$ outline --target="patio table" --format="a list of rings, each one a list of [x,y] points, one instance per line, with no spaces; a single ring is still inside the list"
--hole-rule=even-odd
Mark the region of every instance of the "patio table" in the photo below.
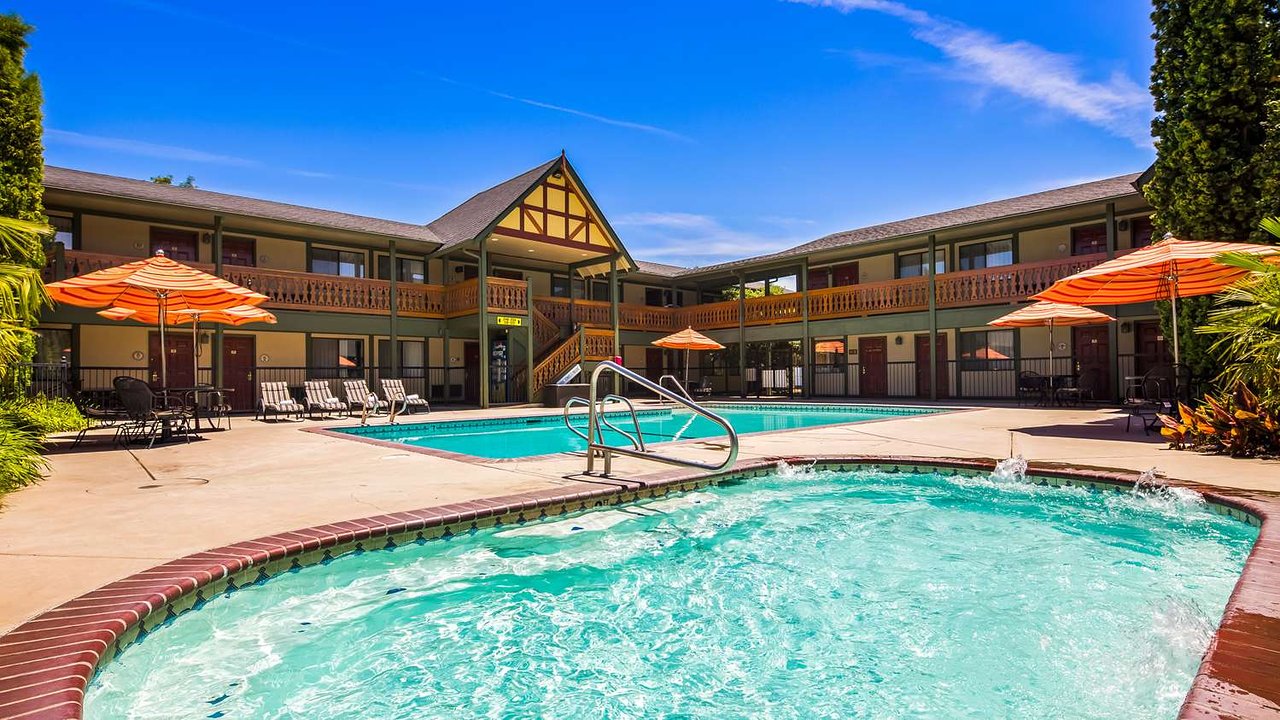
[[[188,387],[166,388],[160,392],[179,394],[184,398],[189,396],[192,400],[194,427],[194,432],[198,435],[201,431],[200,421],[202,414],[203,405],[200,401],[200,396],[216,393],[224,395],[232,393],[236,390],[232,388],[207,386],[198,386],[196,387]],[[209,430],[215,429],[211,423]]]

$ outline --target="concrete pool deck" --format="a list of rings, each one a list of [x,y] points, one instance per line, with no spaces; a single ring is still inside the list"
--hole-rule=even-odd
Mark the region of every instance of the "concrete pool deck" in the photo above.
[[[350,421],[256,422],[238,418],[230,432],[208,433],[203,440],[127,451],[90,441],[74,452],[52,452],[49,477],[42,484],[5,496],[0,512],[0,595],[0,634],[42,612],[112,581],[181,556],[251,538],[351,519],[539,490],[599,488],[610,481],[582,475],[584,458],[573,455],[525,461],[464,462],[307,432],[303,428],[348,425]],[[875,422],[742,436],[740,461],[811,454],[906,455],[940,458],[1000,458],[1019,453],[1034,462],[1136,471],[1154,467],[1168,477],[1222,487],[1280,492],[1280,462],[1232,459],[1169,451],[1158,435],[1144,436],[1140,428],[1124,433],[1125,416],[1117,410],[989,408],[947,414],[898,417]],[[549,413],[556,410],[438,410],[429,421]],[[615,477],[634,478],[664,471],[668,466],[620,457],[614,462]],[[705,460],[722,457],[723,450],[711,441],[682,444],[676,452]]]

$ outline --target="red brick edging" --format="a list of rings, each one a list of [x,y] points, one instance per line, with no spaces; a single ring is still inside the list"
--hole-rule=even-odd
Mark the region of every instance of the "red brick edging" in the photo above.
[[[81,718],[85,689],[96,668],[136,639],[179,614],[221,594],[295,568],[324,561],[345,552],[418,542],[498,524],[524,521],[695,489],[729,476],[756,475],[772,471],[778,461],[832,465],[878,465],[889,469],[946,468],[962,471],[989,471],[995,462],[904,457],[805,457],[756,460],[719,474],[670,471],[632,480],[612,479],[600,487],[568,492],[552,489],[346,521],[267,536],[179,558],[112,583],[49,610],[0,637],[0,719],[59,720]],[[1179,718],[1273,718],[1280,712],[1280,521],[1280,497],[1266,493],[1230,490],[1200,484],[1169,481],[1173,485],[1197,491],[1242,520],[1251,515],[1261,523],[1260,534],[1224,612],[1223,619],[1181,709]],[[1029,475],[1095,486],[1132,486],[1134,477],[1112,472],[1033,466]]]

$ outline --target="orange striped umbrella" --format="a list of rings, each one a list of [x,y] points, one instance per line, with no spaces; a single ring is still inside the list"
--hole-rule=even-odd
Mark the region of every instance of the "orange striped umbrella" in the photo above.
[[[690,326],[686,330],[677,332],[654,341],[650,344],[660,347],[672,349],[685,349],[685,359],[684,382],[687,387],[688,381],[689,351],[717,350],[724,349],[723,345],[694,330]]]
[[[105,307],[138,311],[148,315],[154,313],[160,330],[161,352],[161,384],[167,384],[167,362],[164,350],[164,338],[167,313],[181,311],[200,311],[223,310],[244,305],[255,306],[267,300],[267,296],[171,260],[159,250],[155,256],[46,285],[50,295],[56,301],[82,307],[96,308]]]
[[[1081,306],[1053,302],[1041,301],[1018,309],[987,323],[992,326],[1007,327],[1049,327],[1049,367],[1052,374],[1054,350],[1053,333],[1055,325],[1070,326],[1096,325],[1111,322],[1114,318],[1104,313]]]
[[[1169,300],[1173,303],[1175,365],[1179,362],[1176,303],[1178,299],[1216,293],[1248,274],[1247,270],[1221,264],[1214,258],[1225,253],[1243,253],[1257,255],[1275,254],[1278,248],[1257,244],[1182,240],[1169,235],[1157,243],[1087,269],[1058,281],[1045,291],[1034,295],[1032,299],[1080,305],[1110,305]]]
[[[276,324],[277,320],[275,315],[259,307],[243,305],[220,310],[180,310],[165,314],[165,322],[172,326],[192,322],[193,352],[193,380],[199,378],[199,321],[236,326],[254,322],[265,322],[269,324]],[[147,324],[158,324],[160,320],[158,313],[149,311],[142,311],[114,307],[96,312],[100,316],[114,320],[130,319]]]

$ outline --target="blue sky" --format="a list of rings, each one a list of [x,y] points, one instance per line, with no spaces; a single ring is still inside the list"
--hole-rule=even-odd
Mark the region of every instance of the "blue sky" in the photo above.
[[[625,242],[642,259],[692,265],[772,251],[831,232],[1145,168],[1150,163],[1148,73],[1152,54],[1148,3],[1065,0],[972,3],[872,0],[510,3],[307,3],[181,3],[176,0],[22,1],[8,5],[37,27],[27,65],[42,76],[46,99],[46,155],[48,163],[139,178],[157,174],[194,175],[203,188],[414,222],[428,222],[472,194],[566,151]]]

